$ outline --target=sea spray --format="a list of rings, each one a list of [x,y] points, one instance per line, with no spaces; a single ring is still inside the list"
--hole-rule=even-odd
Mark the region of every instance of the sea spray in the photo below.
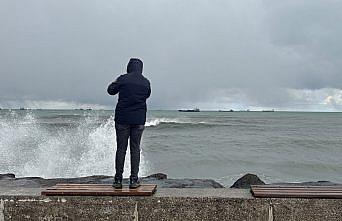
[[[98,127],[89,133],[87,142],[88,144],[86,149],[82,153],[78,169],[76,173],[82,176],[90,174],[114,174],[114,149],[116,149],[116,144],[115,127],[114,118],[110,117],[106,123],[102,124]],[[124,177],[128,177],[130,172],[130,151],[128,146],[127,150],[125,163],[124,170]],[[140,176],[146,175],[146,164],[143,153],[141,155]],[[96,167],[93,166],[96,165]]]
[[[34,158],[33,147],[38,145],[39,143],[43,142],[45,136],[44,131],[40,131],[36,124],[35,119],[30,112],[20,115],[13,111],[12,111],[3,116],[0,119],[0,163],[2,172],[10,172],[18,174],[25,174],[23,170],[24,169],[24,165]]]
[[[95,114],[87,114],[80,120],[73,122],[69,119],[62,124],[45,124],[46,119],[40,118],[30,111],[17,113],[12,111],[5,117],[0,118],[0,162],[1,169],[0,173],[14,173],[18,176],[38,176],[46,178],[59,177],[72,177],[85,176],[97,174],[110,175],[114,175],[114,159],[116,147],[116,142],[114,122],[113,117],[102,118]],[[125,165],[124,177],[129,177],[130,167],[129,146],[128,148]],[[142,153],[141,158],[140,175],[146,175],[146,170],[147,164],[144,160],[144,154]]]

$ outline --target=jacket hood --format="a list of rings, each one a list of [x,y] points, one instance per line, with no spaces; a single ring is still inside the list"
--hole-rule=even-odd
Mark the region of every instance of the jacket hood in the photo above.
[[[142,74],[143,68],[143,63],[140,59],[136,58],[131,58],[127,66],[127,73],[134,73],[132,72]]]

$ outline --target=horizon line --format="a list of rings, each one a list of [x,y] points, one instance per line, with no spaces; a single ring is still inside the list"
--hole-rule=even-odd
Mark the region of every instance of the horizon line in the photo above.
[[[342,113],[342,111],[333,111],[325,110],[327,111],[311,110],[278,110],[274,109],[271,111],[269,111],[273,109],[268,109],[252,110],[248,109],[244,110],[243,109],[238,110],[230,109],[229,110],[225,109],[201,109],[199,113],[202,112],[222,112],[226,113],[227,112],[231,113],[238,112],[261,112],[265,113],[284,112],[300,112],[321,113]],[[68,111],[72,110],[77,111],[114,111],[114,108],[112,109],[84,108],[1,108],[0,106],[0,110],[18,110],[22,111],[37,110],[57,110],[61,111],[65,110]],[[180,109],[148,109],[148,111],[177,111]],[[229,111],[232,110],[234,111]]]

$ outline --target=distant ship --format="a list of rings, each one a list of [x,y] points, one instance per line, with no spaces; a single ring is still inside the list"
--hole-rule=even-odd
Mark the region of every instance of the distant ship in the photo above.
[[[274,109],[270,109],[272,110],[262,110],[262,112],[274,112]]]
[[[73,110],[78,110],[82,111],[86,110],[89,111],[93,109],[89,108],[85,108],[87,109],[81,108],[77,108]]]
[[[228,110],[217,110],[220,112],[234,112],[234,110],[232,109]]]
[[[177,110],[180,112],[200,112],[200,109],[198,108],[194,108],[196,109],[183,109]]]

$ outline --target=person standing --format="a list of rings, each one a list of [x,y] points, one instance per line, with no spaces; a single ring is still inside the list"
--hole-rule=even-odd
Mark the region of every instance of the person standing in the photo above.
[[[130,147],[131,169],[129,188],[136,188],[140,186],[138,178],[140,159],[140,143],[143,131],[145,127],[146,115],[147,108],[146,101],[150,96],[151,92],[151,88],[149,80],[143,76],[143,62],[137,58],[131,58],[127,66],[127,73],[119,76],[116,80],[109,85],[107,90],[108,94],[113,95],[118,94],[118,101],[115,110],[115,124],[117,147],[115,159],[115,168],[116,172],[114,177],[113,188],[122,188],[122,184],[124,165],[126,152],[129,140]]]

